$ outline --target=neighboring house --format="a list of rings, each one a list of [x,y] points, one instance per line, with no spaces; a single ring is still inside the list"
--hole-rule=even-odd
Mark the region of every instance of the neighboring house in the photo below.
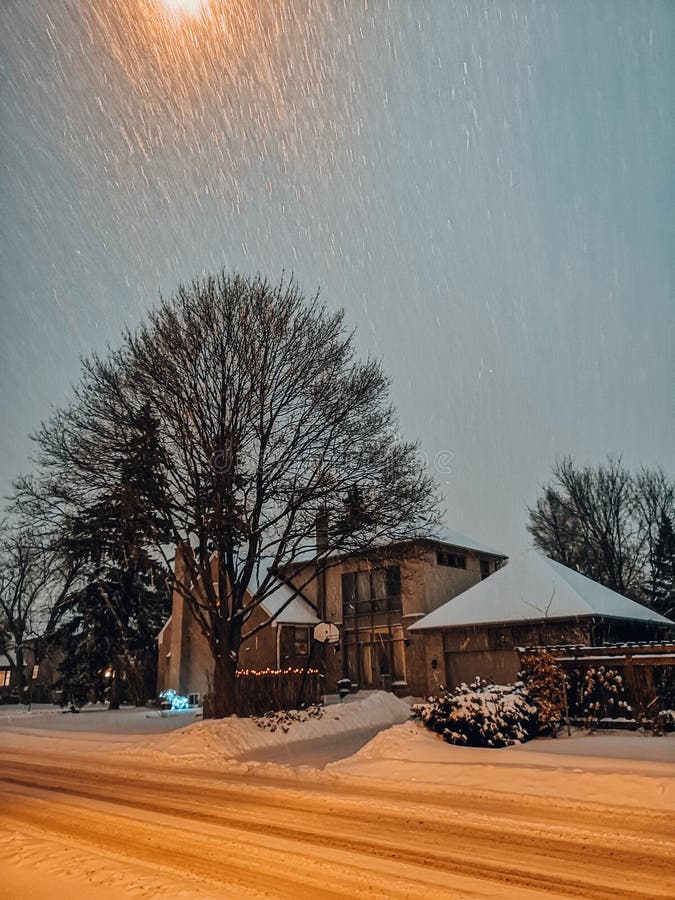
[[[9,695],[11,691],[13,679],[12,668],[9,660],[5,655],[0,655],[0,699]]]
[[[24,649],[27,695],[23,698],[26,702],[43,703],[55,702],[57,698],[55,686],[60,676],[59,665],[63,652],[57,647],[50,648],[38,666],[34,664],[33,644],[29,642]],[[7,656],[0,656],[0,700],[12,698],[20,701],[18,690],[18,680]]]
[[[411,626],[411,633],[424,638],[427,655],[435,662],[435,671],[440,682],[450,689],[479,675],[499,683],[513,683],[519,670],[519,658],[514,648],[566,644],[595,645],[607,642],[661,639],[675,629],[675,624],[663,616],[532,550],[510,561],[490,578],[464,592]]]
[[[312,648],[312,628],[320,621],[331,621],[340,627],[341,645],[316,652],[314,659],[325,671],[327,692],[335,691],[338,680],[346,676],[356,688],[393,690],[401,695],[424,695],[438,687],[434,661],[428,657],[423,636],[408,632],[411,625],[461,592],[493,574],[506,558],[503,554],[447,528],[439,529],[433,536],[380,550],[376,558],[332,557],[328,569],[315,579],[316,557],[298,560],[281,568],[281,576],[286,582],[250,616],[250,628],[284,607],[272,624],[242,646],[239,665],[243,669],[287,668],[304,665]],[[209,646],[183,597],[174,592],[172,615],[159,637],[159,692],[170,687],[183,694],[203,694],[211,688],[213,664]],[[179,557],[177,575],[184,580],[185,572]],[[285,605],[293,593],[291,586],[302,592]]]

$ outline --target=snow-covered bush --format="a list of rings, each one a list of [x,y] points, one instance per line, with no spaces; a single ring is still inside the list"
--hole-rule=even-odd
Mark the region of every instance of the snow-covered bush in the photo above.
[[[521,683],[506,686],[489,684],[477,677],[470,685],[462,684],[453,692],[446,692],[439,697],[430,699],[429,704],[418,704],[412,708],[413,715],[420,718],[428,728],[439,734],[449,743],[466,746],[498,748],[526,741],[535,735],[537,711]]]
[[[591,729],[596,728],[602,719],[614,719],[631,717],[631,707],[625,699],[625,690],[622,677],[617,671],[600,666],[588,668],[584,674],[580,687],[580,704],[585,725]]]
[[[654,685],[656,691],[658,708],[665,712],[672,711],[675,707],[675,668],[670,666],[664,666],[653,669]]]
[[[278,729],[287,734],[291,726],[295,723],[302,723],[314,719],[319,719],[323,717],[325,709],[324,705],[313,705],[301,710],[272,711],[253,719],[258,727],[274,732]]]
[[[565,698],[568,685],[565,674],[554,656],[548,651],[541,649],[523,656],[518,678],[525,686],[530,699],[537,709],[537,727],[540,734],[551,733],[555,735],[565,720]]]
[[[664,709],[657,713],[652,730],[656,734],[660,734],[669,733],[675,731],[675,710],[671,709]]]

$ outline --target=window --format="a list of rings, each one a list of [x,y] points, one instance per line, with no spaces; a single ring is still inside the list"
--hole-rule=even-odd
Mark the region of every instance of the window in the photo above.
[[[378,628],[363,630],[346,645],[348,676],[363,688],[387,690],[393,685],[401,686],[406,683],[405,644],[402,626],[393,626],[389,628]]]
[[[342,596],[343,608],[345,616],[360,616],[401,610],[401,575],[399,566],[386,566],[380,568],[342,574]]]
[[[437,551],[437,564],[443,566],[455,568],[466,569],[466,556],[461,554],[452,553],[444,551]]]
[[[480,559],[480,570],[481,580],[487,578],[490,574],[490,565],[489,560],[485,559]]]
[[[294,635],[293,652],[295,656],[306,657],[309,653],[309,632],[307,627],[294,627]]]
[[[38,678],[39,670],[39,665],[34,665],[33,668],[32,675],[32,679],[34,680]]]
[[[11,674],[11,670],[0,670],[0,687],[8,687],[10,684]]]
[[[343,607],[347,608],[355,605],[356,599],[356,588],[355,573],[346,573],[342,575],[342,597]]]

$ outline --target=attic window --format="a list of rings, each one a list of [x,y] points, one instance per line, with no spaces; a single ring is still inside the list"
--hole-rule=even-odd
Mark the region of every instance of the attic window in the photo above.
[[[462,569],[466,569],[466,556],[461,554],[451,553],[444,551],[437,551],[437,565]]]

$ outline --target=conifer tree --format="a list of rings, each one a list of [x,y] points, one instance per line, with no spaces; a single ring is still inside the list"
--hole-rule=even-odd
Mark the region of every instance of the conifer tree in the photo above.
[[[675,529],[668,513],[662,512],[660,520],[652,567],[653,603],[654,608],[663,615],[672,618],[675,613]]]
[[[161,538],[163,526],[156,513],[157,497],[164,488],[157,437],[157,424],[145,406],[131,425],[126,453],[119,460],[120,481],[109,494],[81,511],[69,523],[66,543],[71,554],[88,559],[89,568],[85,586],[72,598],[72,614],[61,632],[67,653],[62,682],[62,702],[80,705],[90,697],[97,700],[109,699],[112,709],[124,698],[139,705],[153,694],[156,676],[156,638],[169,612],[168,593],[161,564],[148,552],[148,545]]]

